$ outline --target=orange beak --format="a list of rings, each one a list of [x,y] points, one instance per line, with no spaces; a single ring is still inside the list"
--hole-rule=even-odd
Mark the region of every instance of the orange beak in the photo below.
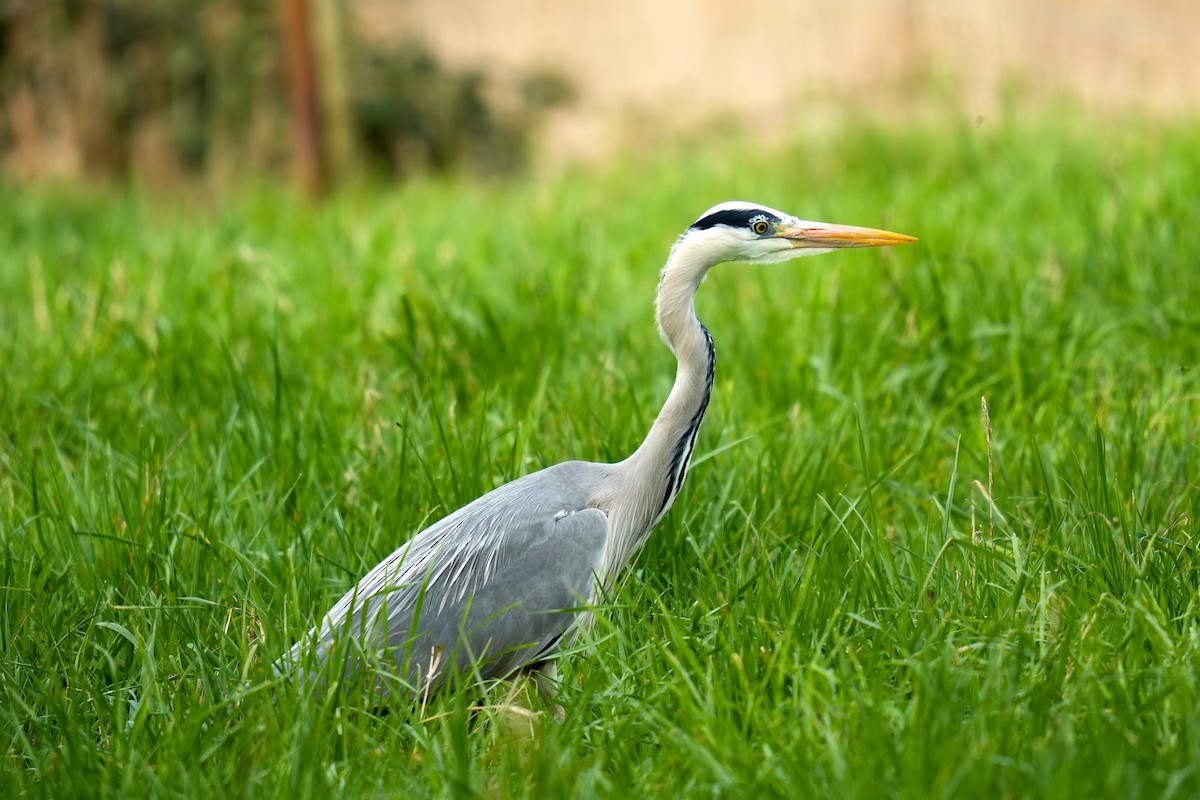
[[[917,237],[882,230],[860,227],[798,220],[793,224],[779,224],[776,229],[776,236],[787,240],[796,248],[824,249],[887,246],[917,242]]]

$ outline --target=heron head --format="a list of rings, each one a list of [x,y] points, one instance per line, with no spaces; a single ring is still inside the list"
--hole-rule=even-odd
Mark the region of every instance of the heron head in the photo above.
[[[706,211],[685,233],[684,238],[707,250],[712,263],[731,261],[754,263],[773,263],[844,248],[894,245],[916,241],[915,237],[874,229],[802,220],[772,208],[741,201],[721,203]]]

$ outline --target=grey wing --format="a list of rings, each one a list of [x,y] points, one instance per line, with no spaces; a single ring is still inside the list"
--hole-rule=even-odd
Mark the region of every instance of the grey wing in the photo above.
[[[501,677],[544,658],[575,621],[577,609],[591,599],[609,531],[607,515],[595,508],[545,510],[545,503],[532,503],[543,506],[530,515],[520,513],[528,506],[464,508],[421,534],[374,569],[328,613],[321,628],[299,642],[283,660],[285,666],[305,665],[305,654],[310,651],[320,663],[340,654],[345,660],[343,675],[353,683],[374,672],[374,687],[386,695],[391,691],[388,673],[400,679],[415,695],[438,687],[453,674],[476,668],[483,677]]]
[[[475,668],[483,678],[502,677],[545,658],[573,625],[582,607],[592,600],[609,528],[607,515],[593,507],[575,511],[564,510],[515,530],[506,531],[489,554],[494,560],[478,582],[465,572],[454,573],[453,580],[430,584],[425,596],[425,611],[416,624],[417,636],[403,635],[403,615],[392,624],[389,644],[397,649],[413,641],[409,671],[419,673],[422,683],[440,684],[448,666],[454,673]],[[460,587],[464,582],[477,584],[465,591]]]

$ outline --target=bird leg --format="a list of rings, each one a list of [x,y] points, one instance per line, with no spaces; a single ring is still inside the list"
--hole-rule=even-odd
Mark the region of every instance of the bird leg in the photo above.
[[[529,676],[541,697],[548,702],[553,703],[553,714],[556,720],[561,723],[565,720],[565,711],[562,705],[554,702],[560,685],[557,675],[557,660],[545,660],[530,666],[525,671]]]
[[[541,661],[530,667],[528,672],[540,695],[547,700],[553,700],[557,693],[559,686],[557,675],[557,660]]]

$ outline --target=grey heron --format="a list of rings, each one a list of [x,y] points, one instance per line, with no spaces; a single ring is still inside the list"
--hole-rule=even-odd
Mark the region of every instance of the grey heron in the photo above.
[[[841,248],[895,245],[915,241],[914,237],[881,230],[805,221],[771,208],[747,202],[725,202],[706,211],[676,240],[660,276],[656,304],[659,332],[678,360],[674,386],[640,447],[620,463],[565,462],[528,474],[493,490],[423,530],[371,570],[275,665],[279,673],[297,673],[313,681],[344,680],[388,694],[427,695],[464,671],[485,678],[503,678],[523,670],[534,674],[543,690],[555,683],[556,651],[588,615],[587,608],[633,558],[680,492],[713,386],[715,354],[712,338],[695,313],[694,296],[711,267],[724,262],[773,263]]]

